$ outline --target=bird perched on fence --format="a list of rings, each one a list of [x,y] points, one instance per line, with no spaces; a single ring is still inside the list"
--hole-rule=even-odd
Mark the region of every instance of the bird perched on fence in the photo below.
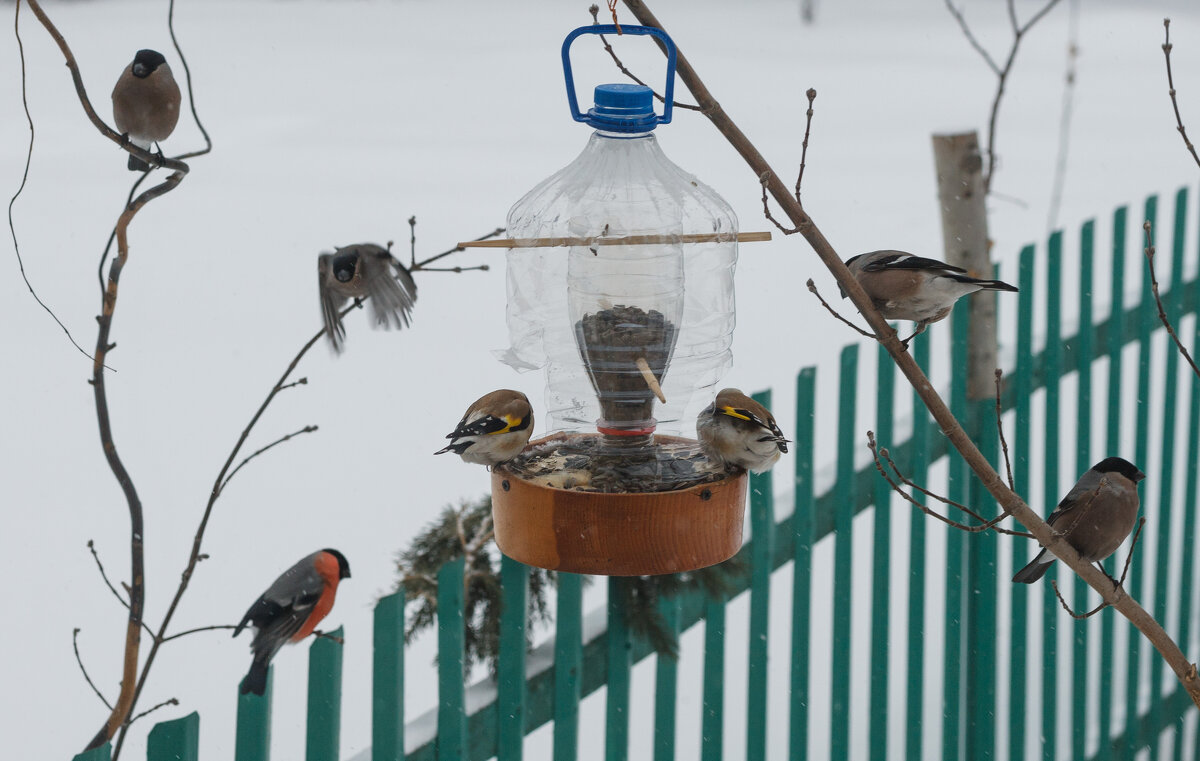
[[[1114,552],[1135,527],[1139,506],[1137,483],[1146,477],[1136,466],[1121,457],[1108,457],[1095,465],[1082,476],[1046,520],[1087,562],[1102,561]],[[1031,562],[1014,575],[1013,582],[1031,584],[1042,578],[1056,558],[1043,548]]]
[[[390,253],[389,249],[371,243],[361,243],[335,248],[334,253],[321,253],[318,258],[320,302],[327,336],[334,350],[340,353],[345,339],[345,329],[339,314],[348,299],[360,299],[369,297],[376,323],[386,329],[407,327],[416,298],[417,287],[409,270]]]
[[[699,414],[697,421],[697,431],[702,449],[708,458],[724,466],[735,466],[757,473],[768,471],[787,450],[787,442],[770,412],[763,406],[735,388],[726,388],[719,392],[714,402]]]
[[[312,633],[319,622],[328,614],[334,603],[339,581],[350,577],[350,567],[344,555],[337,550],[326,548],[308,555],[286,571],[254,602],[233,632],[234,638],[249,624],[253,624],[256,630],[251,645],[253,656],[251,667],[240,687],[240,693],[262,695],[266,686],[269,663],[281,647],[288,642],[299,642]]]
[[[165,140],[173,131],[178,121],[181,96],[179,88],[163,55],[154,50],[144,49],[138,51],[134,59],[121,75],[112,92],[113,114],[116,128],[128,141],[148,152],[154,143]],[[145,171],[150,168],[149,164],[130,154],[127,167],[133,171]]]
[[[454,430],[446,436],[452,442],[434,454],[452,452],[459,455],[465,462],[483,464],[490,467],[510,460],[523,450],[530,439],[534,422],[533,411],[528,399],[523,393],[514,390],[502,389],[488,393],[471,404]]]
[[[900,251],[882,250],[858,255],[846,261],[846,265],[870,298],[876,308],[886,319],[907,320],[917,323],[915,332],[902,342],[906,345],[932,323],[942,320],[949,314],[956,301],[963,296],[981,290],[991,290],[1017,292],[1018,288],[998,280],[983,280],[970,277],[964,269],[935,260],[916,256]],[[842,298],[848,297],[842,288]]]

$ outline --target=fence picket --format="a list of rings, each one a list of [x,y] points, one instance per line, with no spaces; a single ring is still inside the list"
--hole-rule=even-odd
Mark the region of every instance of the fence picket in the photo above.
[[[271,700],[273,684],[274,666],[269,666],[266,687],[262,696],[257,696],[249,693],[238,696],[235,744],[235,761],[269,761],[270,755],[271,721]]]
[[[876,479],[874,493],[872,557],[872,606],[871,621],[869,733],[868,745],[871,758],[885,759],[887,755],[889,662],[890,604],[891,488],[883,478]],[[877,373],[876,434],[881,446],[890,448],[895,445],[894,435],[895,365],[881,344],[878,351]]]
[[[837,450],[837,481],[834,490],[838,496],[834,514],[835,527],[831,709],[831,747],[830,758],[834,761],[846,761],[850,754],[850,734],[852,579],[853,522],[855,497],[854,458],[858,432],[856,428],[858,344],[844,347],[840,357]]]
[[[1081,227],[1079,296],[1080,302],[1077,348],[1081,357],[1077,377],[1077,391],[1075,395],[1076,419],[1075,473],[1082,474],[1092,466],[1091,442],[1092,398],[1092,331],[1083,328],[1093,325],[1093,270],[1094,222],[1089,220]],[[1085,726],[1088,702],[1077,697],[1090,695],[1092,691],[1088,662],[1090,622],[1077,622],[1072,627],[1073,640],[1072,657],[1072,690],[1077,699],[1072,702],[1071,722],[1074,727]],[[1090,588],[1082,578],[1075,575],[1072,600],[1078,610],[1089,609]],[[1072,732],[1072,759],[1085,759],[1086,732]]]
[[[815,392],[817,368],[809,367],[802,370],[797,378],[795,441],[793,453],[795,478],[794,504],[792,526],[794,540],[791,660],[790,726],[789,745],[791,761],[806,761],[809,718],[809,665],[811,649],[811,614],[814,492]]]
[[[199,761],[199,713],[193,712],[180,718],[158,723],[150,731],[147,740],[147,761]]]
[[[1045,293],[1047,318],[1044,371],[1045,397],[1045,428],[1047,432],[1059,430],[1062,362],[1062,321],[1060,309],[1062,285],[1062,235],[1060,231],[1052,234],[1048,243]],[[1052,583],[1057,575],[1057,564],[1053,564],[1040,583],[1042,602],[1042,645],[1039,665],[1042,684],[1042,717],[1041,738],[1042,758],[1046,761],[1057,761],[1058,705],[1058,625],[1060,610]],[[1045,439],[1044,470],[1042,494],[1042,504],[1046,506],[1042,518],[1046,518],[1061,497],[1059,483],[1059,437],[1047,435]]]
[[[942,761],[957,761],[961,756],[963,737],[962,717],[963,713],[962,671],[965,644],[963,622],[965,615],[963,589],[965,574],[964,536],[960,530],[946,528],[946,567],[943,657]],[[950,409],[958,420],[967,421],[968,406],[966,397],[967,381],[967,343],[969,310],[964,308],[953,311],[948,321],[951,329],[951,362]],[[963,505],[969,500],[968,486],[970,473],[961,457],[951,452],[948,464],[948,498]],[[933,505],[938,510],[948,509],[942,505]]]
[[[1011,441],[1014,487],[1018,494],[1031,495],[1032,400],[1034,383],[1033,338],[1033,312],[1035,300],[1035,248],[1030,245],[1023,248],[1019,256],[1018,287],[1016,367],[1011,377],[1015,398],[1015,426]],[[1008,744],[1010,761],[1026,761],[1027,693],[1027,672],[1029,667],[1028,626],[1031,591],[1026,584],[1011,584],[1010,609],[1010,661]],[[1014,573],[1028,561],[1029,543],[1013,541],[1010,546],[1011,569]]]
[[[768,646],[770,606],[771,560],[773,554],[774,514],[774,501],[772,472],[750,475],[750,501],[752,542],[750,555],[751,571],[750,616],[748,660],[747,731],[747,761],[765,761],[767,756],[768,670]],[[768,409],[772,408],[770,390],[753,394],[753,398]]]
[[[437,579],[438,653],[437,667],[438,677],[437,756],[439,761],[465,761],[466,755],[464,613],[464,585],[465,557],[447,563],[439,570]]]
[[[397,591],[380,599],[374,610],[373,633],[372,734],[371,761],[404,761],[404,619],[405,593],[402,587]]]
[[[926,637],[925,627],[926,543],[926,515],[914,507],[910,513],[908,636],[906,711],[905,758],[911,761],[922,761],[924,718],[924,672]],[[931,419],[915,389],[912,396],[913,412],[913,429],[909,451],[913,481],[926,484],[931,455],[929,451]],[[928,341],[918,341],[911,345],[917,363],[928,376],[931,370],[930,345]],[[913,497],[924,504],[926,498],[918,492]]]
[[[1143,265],[1138,327],[1137,412],[1135,419],[1135,463],[1146,472],[1148,468],[1151,379],[1151,337],[1158,320],[1149,278]],[[1148,736],[1140,734],[1145,726],[1135,720],[1140,711],[1139,689],[1142,682],[1141,669],[1141,635],[1131,624],[1127,624],[1129,643],[1127,651],[1126,700],[1126,736],[1133,740],[1124,744],[1124,758],[1132,761]],[[1151,582],[1150,575],[1142,573],[1142,553],[1135,552],[1129,566],[1128,583],[1139,599],[1148,599]],[[1151,240],[1158,238],[1156,225],[1157,197],[1153,195],[1145,201],[1144,219],[1151,223]],[[1140,228],[1133,233],[1138,242],[1134,250],[1140,250],[1144,240]],[[1143,483],[1143,498],[1150,487]],[[1143,503],[1143,514],[1147,514],[1146,505]]]
[[[703,709],[701,727],[701,761],[719,761],[723,758],[724,716],[725,606],[725,600],[710,600],[705,605],[705,641],[703,687]]]
[[[678,659],[659,654],[656,658],[654,735],[654,761],[675,761],[677,697]],[[659,607],[665,628],[673,635],[677,643],[680,632],[680,600],[676,597],[666,597],[659,601]]]
[[[340,627],[327,635],[316,638],[309,649],[309,663],[307,705],[306,761],[338,761],[340,735],[342,657],[343,644],[334,638],[343,638],[343,629]]]
[[[1109,339],[1106,347],[1108,362],[1108,392],[1105,455],[1115,454],[1121,451],[1121,397],[1123,360],[1122,351],[1125,342],[1124,315],[1125,252],[1128,208],[1123,206],[1114,211],[1111,262],[1112,284],[1110,294]],[[1112,731],[1114,706],[1114,669],[1102,669],[1100,677],[1099,732],[1101,740],[1097,761],[1113,761]],[[1115,653],[1115,616],[1101,613],[1100,651],[1103,657],[1111,659]],[[1117,561],[1114,556],[1105,561],[1105,567],[1110,576],[1115,574]]]
[[[525,659],[527,638],[526,623],[527,611],[528,567],[514,559],[501,555],[502,606],[497,674],[498,681],[497,712],[498,761],[520,761],[523,756],[523,742],[525,729]]]
[[[629,629],[623,604],[625,585],[629,582],[619,577],[608,577],[608,584],[606,720],[605,733],[605,761],[626,761],[629,753],[629,712],[632,653]]]
[[[558,576],[555,652],[553,754],[554,761],[575,761],[578,751],[578,716],[582,676],[582,575],[561,572]]]

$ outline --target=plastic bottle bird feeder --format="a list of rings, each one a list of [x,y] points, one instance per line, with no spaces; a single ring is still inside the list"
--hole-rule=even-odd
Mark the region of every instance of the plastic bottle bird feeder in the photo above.
[[[582,115],[577,104],[569,55],[571,43],[582,34],[617,34],[615,26],[577,28],[563,42],[562,58],[572,116],[596,129],[583,152],[568,166],[539,184],[512,207],[508,219],[508,325],[512,346],[500,359],[521,370],[546,367],[548,414],[552,434],[531,444],[519,457],[493,470],[493,512],[497,543],[504,553],[524,563],[554,570],[603,575],[653,575],[696,569],[725,561],[740,548],[747,486],[745,473],[730,473],[706,459],[692,435],[697,414],[712,401],[715,386],[730,365],[734,310],[733,274],[737,255],[737,219],[731,207],[715,192],[667,159],[655,139],[654,127],[671,121],[675,46],[661,29],[622,26],[624,35],[652,35],[663,42],[669,54],[663,115],[654,115],[652,90],[640,85],[612,84],[595,87],[595,107]]]

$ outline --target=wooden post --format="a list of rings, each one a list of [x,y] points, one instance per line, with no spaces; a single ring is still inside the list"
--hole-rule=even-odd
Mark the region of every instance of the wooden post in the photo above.
[[[965,268],[972,277],[993,279],[986,211],[986,195],[983,178],[983,163],[977,132],[933,136],[933,143],[939,202],[941,210],[945,260],[950,264]],[[980,291],[968,297],[959,308],[969,307],[968,370],[967,399],[990,399],[994,392],[994,371],[997,366],[996,317],[996,294],[991,291]]]

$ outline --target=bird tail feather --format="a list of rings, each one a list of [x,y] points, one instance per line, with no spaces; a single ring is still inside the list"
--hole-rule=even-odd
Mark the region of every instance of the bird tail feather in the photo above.
[[[240,685],[240,694],[245,694],[252,693],[261,697],[265,692],[269,670],[269,660],[256,658],[252,662],[250,669]]]
[[[1015,574],[1012,581],[1018,583],[1032,584],[1041,579],[1054,562],[1043,562],[1044,551],[1037,556],[1030,563]]]
[[[150,167],[150,165],[142,160],[131,154],[130,153],[127,164],[129,171],[135,171],[142,172],[147,171]]]

